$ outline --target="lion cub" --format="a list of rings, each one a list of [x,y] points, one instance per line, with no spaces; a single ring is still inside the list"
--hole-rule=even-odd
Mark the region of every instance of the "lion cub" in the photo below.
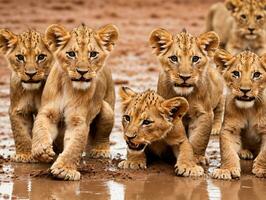
[[[225,179],[240,178],[240,162],[238,153],[242,148],[247,150],[245,151],[253,156],[250,151],[255,152],[259,152],[258,155],[254,161],[252,172],[259,177],[266,177],[266,96],[266,55],[260,57],[249,51],[245,51],[235,56],[225,51],[221,50],[215,54],[215,61],[222,72],[228,89],[226,100],[226,105],[224,121],[220,137],[221,161],[221,167],[213,172],[213,177],[219,179]]]
[[[55,155],[53,148],[53,144],[59,133],[62,134],[59,125],[65,124],[63,135],[63,151],[58,157],[51,167],[51,173],[58,178],[68,180],[80,180],[80,174],[77,169],[82,153],[85,149],[89,137],[89,155],[94,158],[103,157],[109,157],[109,138],[114,122],[114,105],[115,99],[114,86],[110,69],[105,66],[105,62],[114,45],[118,38],[118,29],[113,25],[108,25],[96,30],[91,29],[84,25],[79,26],[71,31],[66,30],[63,26],[57,25],[51,25],[46,31],[46,38],[51,50],[55,53],[58,63],[52,69],[43,92],[42,102],[40,110],[35,122],[33,130],[33,138],[32,153],[35,158],[46,163],[52,161]]]
[[[183,122],[186,128],[188,136],[198,160],[201,164],[206,164],[205,153],[211,132],[214,134],[219,134],[223,118],[224,107],[223,86],[223,80],[220,74],[215,68],[210,65],[210,61],[214,53],[217,49],[219,45],[219,37],[213,32],[208,32],[203,34],[198,37],[195,37],[185,31],[175,35],[171,34],[167,30],[159,28],[153,31],[150,36],[150,43],[161,64],[162,68],[158,82],[158,92],[163,98],[168,99],[178,96],[182,96],[186,98],[189,103],[190,107],[187,113],[183,118]]]
[[[11,127],[14,137],[16,153],[12,158],[13,161],[18,162],[33,162],[34,160],[31,155],[31,142],[32,130],[34,118],[39,110],[42,91],[51,67],[53,65],[54,59],[46,44],[42,35],[34,30],[30,30],[18,35],[17,35],[6,29],[0,29],[0,52],[5,55],[9,63],[12,72],[10,82],[10,102],[9,114],[11,122]]]
[[[226,0],[225,3],[218,3],[213,5],[210,10],[207,19],[207,31],[213,31],[217,32],[221,39],[221,43],[227,50],[233,54],[239,53],[246,49],[248,49],[260,55],[263,53],[266,53],[266,14],[265,10],[266,6],[266,0]]]
[[[163,154],[167,146],[171,146],[174,155],[177,159],[175,167],[175,171],[177,175],[188,176],[200,176],[204,173],[203,168],[197,165],[193,153],[192,147],[188,140],[183,126],[182,119],[188,109],[189,105],[185,98],[179,97],[175,97],[168,100],[164,99],[153,91],[149,90],[141,93],[137,93],[130,89],[123,86],[120,90],[120,95],[122,99],[122,103],[123,117],[122,122],[124,131],[124,135],[128,148],[127,160],[120,162],[118,167],[122,168],[141,169],[146,168],[146,155],[144,150],[148,148],[154,153],[160,156]]]

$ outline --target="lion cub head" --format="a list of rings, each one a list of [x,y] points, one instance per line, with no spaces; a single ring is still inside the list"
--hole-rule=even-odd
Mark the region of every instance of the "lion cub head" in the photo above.
[[[88,89],[94,80],[97,75],[97,73],[103,66],[108,55],[109,54],[118,38],[118,29],[113,25],[108,25],[97,30],[91,29],[84,25],[79,26],[71,31],[66,30],[63,26],[59,25],[51,25],[46,31],[46,37],[48,44],[53,52],[56,52],[56,56],[61,68],[65,71],[72,83],[73,88],[77,89],[84,90]]]
[[[151,90],[146,91],[141,93],[137,93],[130,89],[126,87],[122,87],[120,90],[120,95],[122,99],[122,108],[123,116],[122,121],[124,133],[124,137],[129,149],[133,151],[143,151],[147,145],[153,142],[164,138],[173,126],[173,122],[175,122],[178,120],[182,120],[182,118],[188,110],[188,103],[186,99],[182,97],[177,97],[167,100],[164,99],[155,92]]]
[[[152,47],[159,60],[175,91],[179,95],[187,95],[191,94],[196,87],[203,83],[205,78],[210,56],[212,56],[219,45],[219,38],[217,34],[213,32],[204,33],[198,37],[195,37],[185,31],[175,35],[171,34],[167,30],[159,28],[155,30],[151,33],[149,41]]]
[[[24,89],[30,90],[39,89],[42,84],[46,79],[48,75],[53,64],[54,59],[51,52],[49,51],[48,47],[45,43],[44,37],[39,33],[33,30],[30,30],[18,35],[15,34],[10,31],[5,29],[0,29],[0,52],[4,54],[7,58],[10,64],[12,70],[21,82]]]
[[[240,108],[250,108],[254,106],[256,102],[258,103],[262,102],[265,91],[266,81],[266,55],[260,57],[253,53],[249,51],[245,51],[235,56],[223,50],[218,50],[214,58],[214,59],[218,67],[222,72],[230,94],[235,102],[236,106]]]
[[[266,19],[266,1],[264,0],[226,0],[225,3],[226,7],[234,18],[237,25],[238,31],[240,35],[249,40],[253,40],[260,36],[265,32]]]

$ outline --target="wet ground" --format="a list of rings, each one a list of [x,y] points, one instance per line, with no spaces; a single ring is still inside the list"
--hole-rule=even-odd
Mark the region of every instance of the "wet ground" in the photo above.
[[[121,125],[120,101],[117,97],[116,116],[116,122],[111,137],[115,144],[111,146],[112,154],[112,160],[84,160],[81,166],[82,180],[77,182],[65,182],[52,179],[47,172],[49,165],[39,164],[14,164],[6,160],[15,150],[8,117],[9,95],[9,72],[5,59],[1,56],[0,61],[0,155],[4,157],[0,159],[0,199],[98,199],[102,200],[109,199],[115,200],[132,199],[158,199],[162,200],[175,199],[231,199],[235,200],[242,199],[266,199],[266,180],[255,178],[250,174],[252,162],[248,161],[242,161],[243,175],[240,181],[222,181],[212,180],[208,176],[196,179],[178,177],[174,175],[173,166],[162,163],[155,163],[144,171],[138,171],[116,170],[117,162],[126,156],[126,146],[122,138]],[[70,29],[82,22],[92,27],[98,27],[107,23],[114,23],[120,28],[120,40],[107,63],[113,68],[113,75],[116,85],[116,90],[122,85],[127,85],[139,91],[149,88],[156,89],[157,77],[160,68],[147,42],[149,34],[155,27],[163,27],[175,32],[181,31],[184,27],[193,34],[199,34],[204,30],[206,10],[216,0],[171,0],[167,1],[159,0],[115,0],[88,1],[82,0],[53,0],[40,1],[28,0],[22,1],[8,0],[0,0],[0,28],[8,28],[17,33],[29,28],[35,28],[43,32],[48,25],[55,23],[61,23]],[[219,165],[219,158],[218,138],[212,137],[207,152],[210,159],[210,165],[206,172],[210,172]]]

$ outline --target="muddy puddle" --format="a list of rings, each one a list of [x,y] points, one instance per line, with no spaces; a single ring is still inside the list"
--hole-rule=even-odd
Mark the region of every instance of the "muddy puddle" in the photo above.
[[[132,0],[128,1],[122,0],[103,0],[99,1],[93,0],[47,0],[43,1],[27,0],[22,1],[16,0],[0,0],[0,28],[8,28],[17,33],[32,27],[43,32],[47,26],[53,23],[60,23],[70,29],[83,22],[88,26],[97,27],[109,23],[115,23],[120,28],[120,39],[114,51],[107,62],[113,70],[113,75],[116,85],[116,92],[121,85],[127,85],[139,91],[149,88],[156,89],[157,79],[160,68],[156,59],[153,55],[147,41],[150,33],[155,27],[164,27],[173,32],[180,32],[184,27],[193,34],[200,34],[204,29],[206,12],[210,5],[218,0]],[[155,163],[144,171],[119,171],[116,166],[119,160],[125,158],[126,152],[126,146],[122,138],[121,125],[120,101],[117,97],[116,108],[116,120],[111,139],[115,144],[111,146],[112,160],[84,160],[81,167],[82,177],[81,181],[75,182],[65,182],[52,179],[47,172],[49,165],[41,164],[15,164],[0,158],[0,199],[37,199],[74,200],[91,199],[100,200],[149,199],[153,200],[192,199],[202,199],[247,200],[266,199],[266,180],[251,177],[251,162],[242,162],[243,175],[240,181],[221,181],[210,179],[208,176],[196,179],[178,177],[174,175],[173,166],[162,163]],[[7,159],[14,151],[14,144],[8,116],[9,96],[9,72],[5,59],[0,56],[0,155]],[[207,154],[210,159],[210,166],[206,173],[210,172],[219,165],[219,158],[218,138],[213,137],[210,141]]]

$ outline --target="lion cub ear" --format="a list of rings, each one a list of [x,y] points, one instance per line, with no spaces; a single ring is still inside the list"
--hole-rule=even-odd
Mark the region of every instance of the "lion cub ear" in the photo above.
[[[175,97],[164,101],[161,105],[162,107],[172,119],[180,118],[181,119],[187,112],[189,108],[189,105],[186,99],[182,97]]]
[[[66,30],[65,27],[62,26],[57,24],[54,24],[50,26],[46,29],[45,35],[45,39],[51,51],[56,51],[61,48],[62,48],[66,45],[70,38],[70,34],[69,31]]]
[[[212,32],[209,32],[202,34],[197,38],[197,42],[200,47],[203,51],[207,53],[207,55],[212,57],[217,49],[218,49],[220,42],[219,36],[214,32],[210,31]]]
[[[241,2],[241,0],[226,0],[225,2],[225,6],[227,9],[229,11],[233,13],[236,11]]]
[[[265,69],[266,69],[266,53],[265,53],[260,56],[260,60]]]
[[[129,104],[132,99],[137,93],[133,91],[133,90],[128,87],[121,87],[119,90],[119,94],[121,98],[122,104],[122,110],[125,111],[125,110]]]
[[[214,61],[217,66],[217,67],[222,74],[234,61],[235,60],[233,55],[232,55],[228,52],[224,50],[218,49],[220,50],[217,50],[214,56]]]
[[[173,38],[172,34],[167,31],[167,30],[160,28],[153,30],[150,35],[149,40],[150,45],[154,50],[154,52],[157,56],[163,54],[169,49],[173,42]]]
[[[97,31],[97,35],[100,40],[100,43],[104,46],[106,50],[110,52],[113,48],[118,39],[119,35],[119,33],[118,28],[114,25],[112,24],[110,24],[103,27],[98,30]]]
[[[16,35],[10,31],[6,29],[0,29],[0,52],[4,54],[6,54],[11,51],[16,47],[18,39]]]

